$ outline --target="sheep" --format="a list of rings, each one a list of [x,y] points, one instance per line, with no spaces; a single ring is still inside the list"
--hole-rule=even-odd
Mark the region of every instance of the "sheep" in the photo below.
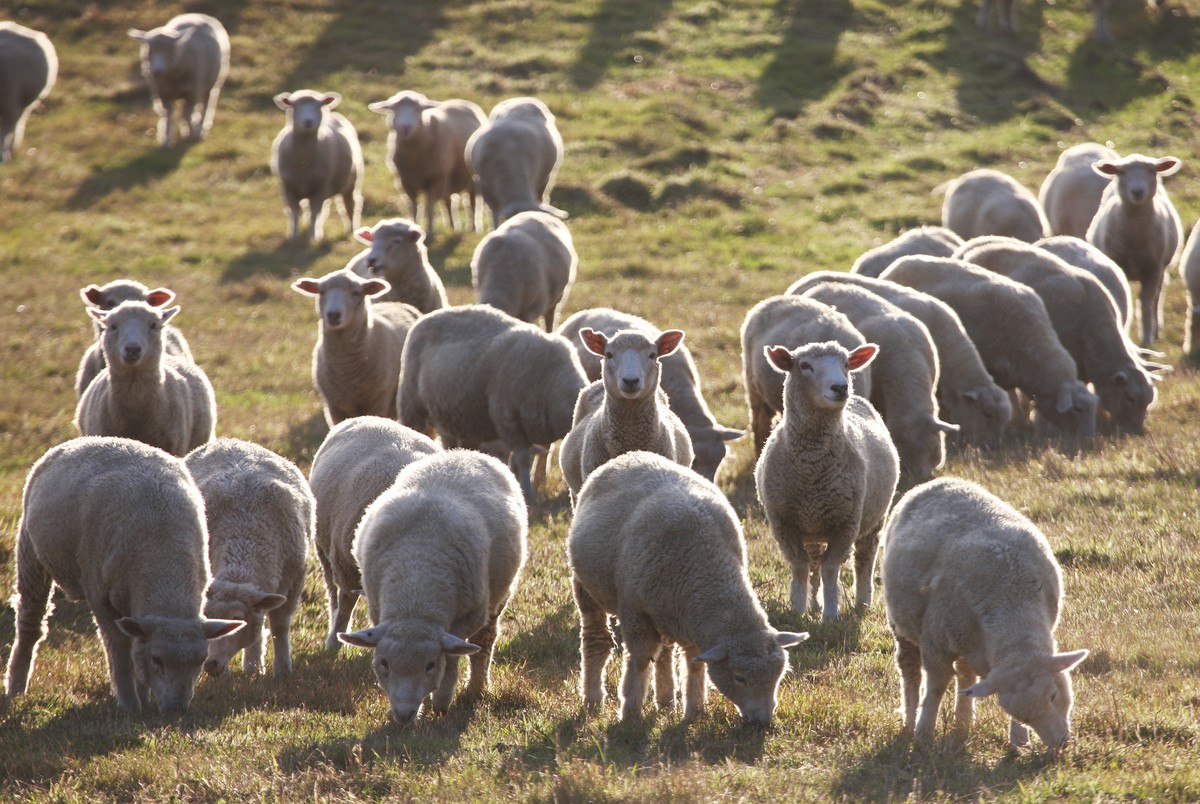
[[[175,298],[175,293],[162,287],[151,290],[139,282],[121,279],[110,282],[103,286],[90,285],[80,290],[80,295],[87,307],[95,307],[101,310],[112,310],[122,302],[129,300],[140,300],[158,308],[167,307]],[[77,402],[82,396],[84,391],[105,366],[104,353],[101,345],[102,327],[98,321],[93,321],[96,341],[85,351],[76,374],[75,388]],[[196,362],[182,333],[173,325],[165,325],[162,331],[164,353],[183,361]]]
[[[690,469],[694,454],[687,428],[671,410],[665,392],[660,388],[661,360],[676,351],[685,336],[682,330],[666,330],[655,339],[637,330],[620,330],[611,337],[590,328],[580,330],[579,338],[592,354],[603,357],[602,378],[582,390],[575,405],[572,428],[563,439],[560,454],[560,465],[573,502],[577,500],[580,488],[592,472],[605,463],[626,452],[641,450],[660,454]]]
[[[1147,371],[1121,326],[1113,299],[1096,278],[1089,273],[1071,266],[1039,248],[1015,240],[972,247],[969,242],[962,251],[960,258],[1031,287],[1042,300],[1060,342],[1075,361],[1081,380],[1092,384],[1099,398],[1099,405],[1109,413],[1118,432],[1143,434],[1147,410],[1156,397],[1152,375]]]
[[[490,456],[462,449],[426,456],[401,470],[393,485],[368,507],[354,537],[353,551],[361,570],[372,627],[337,635],[344,643],[374,650],[373,665],[379,683],[390,700],[392,717],[402,725],[414,720],[428,700],[434,713],[446,713],[453,697],[462,656],[471,656],[471,671],[464,697],[473,701],[487,692],[492,654],[499,631],[499,620],[515,587],[527,554],[527,512],[517,482],[503,464]]]
[[[1032,400],[1040,418],[1069,438],[1090,439],[1095,433],[1097,399],[1078,378],[1076,363],[1057,337],[1044,304],[1032,288],[966,262],[952,258],[906,257],[898,261],[880,277],[915,288],[943,300],[956,311],[988,370],[999,386],[1008,390],[1019,389]]]
[[[151,93],[154,109],[159,118],[157,133],[161,147],[170,147],[174,135],[173,108],[176,101],[182,101],[182,119],[187,138],[194,143],[206,136],[212,125],[220,92],[229,70],[230,44],[225,28],[217,19],[205,14],[188,13],[174,17],[163,26],[147,31],[129,29],[127,34],[141,44],[141,69]]]
[[[1122,331],[1127,333],[1132,322],[1133,305],[1131,288],[1121,268],[1100,250],[1080,237],[1063,235],[1054,236],[1037,241],[1034,245],[1052,254],[1070,265],[1088,272],[1101,282],[1112,298],[1116,306]]]
[[[626,662],[621,687],[621,720],[640,720],[648,691],[648,666],[655,661],[657,702],[663,709],[675,707],[673,643],[680,645],[688,661],[684,717],[693,718],[706,706],[706,673],[749,723],[769,725],[776,707],[778,686],[789,665],[785,649],[808,639],[808,634],[773,630],[755,594],[747,572],[745,543],[737,514],[715,484],[657,454],[637,451],[622,455],[599,468],[584,484],[566,542],[572,587],[581,622],[581,693],[586,707],[595,710],[603,706],[605,669],[614,644],[608,615],[619,617]]]
[[[434,441],[389,419],[375,416],[361,416],[345,420],[331,429],[313,459],[309,481],[316,503],[315,551],[320,562],[328,596],[330,629],[325,643],[328,650],[337,652],[341,645],[336,633],[348,630],[353,610],[362,590],[361,575],[352,551],[354,534],[367,506],[388,489],[405,466],[441,449]]]
[[[1184,354],[1193,360],[1200,356],[1200,320],[1196,319],[1200,311],[1200,220],[1191,230],[1178,268],[1180,276],[1186,287],[1188,300],[1187,319],[1183,348]]]
[[[951,182],[946,191],[942,213],[943,225],[965,239],[986,235],[1003,235],[1033,242],[1048,234],[1048,224],[1036,197],[1025,187],[1007,174],[991,169],[977,169],[964,174]]]
[[[818,608],[817,580],[822,592],[822,620],[828,622],[837,619],[839,604],[838,578],[841,566],[854,551],[856,605],[861,612],[872,605],[873,579],[879,535],[899,479],[899,457],[880,415],[863,397],[851,395],[850,372],[869,364],[880,349],[874,344],[862,344],[850,351],[834,341],[803,344],[793,349],[775,344],[762,349],[773,370],[785,375],[784,414],[779,426],[772,432],[754,468],[756,486],[771,532],[791,570],[791,604],[797,612]]]
[[[310,239],[314,242],[321,241],[330,199],[336,197],[339,212],[348,230],[353,231],[359,228],[363,199],[361,188],[364,170],[360,144],[353,124],[341,114],[332,111],[341,101],[339,93],[319,93],[306,89],[290,93],[286,92],[274,96],[274,103],[286,112],[287,121],[273,142],[270,161],[271,171],[280,178],[282,197],[289,217],[288,240],[295,240],[298,236],[303,203],[308,206]]]
[[[1161,291],[1165,281],[1167,267],[1177,258],[1183,234],[1180,218],[1162,183],[1162,179],[1179,171],[1183,161],[1173,156],[1153,158],[1136,153],[1120,159],[1096,161],[1092,167],[1098,174],[1115,178],[1106,189],[1101,204],[1086,233],[1086,239],[1120,265],[1130,282],[1139,282],[1140,340],[1142,347],[1150,347],[1157,339],[1161,325]]]
[[[197,448],[183,459],[202,494],[208,533],[208,554],[213,579],[207,588],[204,612],[207,617],[245,622],[247,626],[233,634],[210,642],[204,668],[209,675],[223,675],[232,657],[244,650],[243,669],[257,674],[262,666],[264,614],[269,620],[276,678],[292,672],[290,632],[291,620],[301,600],[305,580],[307,547],[315,531],[315,499],[306,479],[294,464],[262,446],[226,437]]]
[[[865,252],[858,257],[850,269],[852,273],[873,277],[877,277],[899,257],[920,254],[947,257],[963,243],[962,239],[950,229],[939,226],[923,226],[904,232],[889,242]]]
[[[416,91],[402,91],[385,100],[368,104],[368,109],[388,116],[388,166],[393,174],[398,189],[408,196],[413,220],[418,218],[418,198],[425,194],[426,229],[429,239],[433,238],[436,206],[439,201],[444,204],[450,229],[455,229],[452,195],[461,193],[469,215],[467,227],[474,231],[479,230],[474,179],[465,162],[464,151],[470,136],[488,121],[482,109],[472,102],[458,99],[435,101]]]
[[[533,445],[550,445],[570,431],[575,401],[587,382],[573,347],[562,337],[548,333],[483,304],[442,309],[425,315],[413,326],[404,349],[396,412],[400,423],[424,433],[434,427],[446,446],[476,447],[488,441],[501,440],[528,504],[536,501],[530,475]]]
[[[1014,10],[1015,0],[998,0],[996,11],[997,21],[1001,28],[1011,33],[1015,33],[1017,29]],[[977,18],[978,27],[986,32],[991,31],[991,24],[993,0],[982,0],[980,11]]]
[[[1109,147],[1088,141],[1066,149],[1059,156],[1055,167],[1047,176],[1040,188],[1038,198],[1046,216],[1051,232],[1056,235],[1069,235],[1081,239],[1085,237],[1089,226],[1100,206],[1103,194],[1109,183],[1107,179],[1094,171],[1091,165],[1098,160],[1119,160],[1118,154]]]
[[[542,211],[525,211],[508,218],[478,244],[471,260],[472,285],[478,290],[478,303],[490,305],[524,321],[532,322],[541,317],[547,332],[553,332],[555,319],[566,298],[575,279],[578,261],[569,230],[561,220]]]
[[[140,301],[125,301],[109,312],[89,307],[89,314],[103,326],[102,344],[106,366],[84,392],[76,406],[75,423],[82,435],[127,437],[141,441],[181,457],[196,447],[213,439],[217,415],[213,389],[205,373],[196,364],[164,355],[162,327],[180,311],[178,306],[162,309]]]
[[[14,153],[22,144],[26,122],[39,101],[48,96],[56,81],[58,66],[56,50],[48,37],[43,33],[10,21],[2,21],[0,25],[0,163],[11,161]]]
[[[153,694],[162,713],[177,713],[187,710],[207,652],[206,641],[232,634],[245,625],[242,621],[205,619],[201,614],[202,596],[209,579],[203,500],[183,461],[153,447],[124,438],[88,437],[73,439],[50,449],[34,464],[26,480],[16,545],[15,588],[15,638],[7,665],[6,695],[13,696],[25,693],[38,644],[46,634],[53,585],[57,585],[68,599],[87,601],[100,634],[118,707],[123,713],[137,713]]]
[[[549,204],[549,194],[563,156],[563,142],[555,123],[555,117],[541,100],[530,97],[515,97],[501,102],[493,108],[486,123],[472,134],[465,147],[465,158],[479,191],[492,213],[494,228],[518,212],[538,210],[563,218],[568,217],[565,212]]]
[[[355,238],[371,246],[353,258],[346,267],[364,278],[382,278],[391,285],[391,290],[379,297],[379,301],[396,301],[410,304],[423,314],[448,305],[445,287],[430,263],[425,242],[425,232],[413,221],[400,218],[389,218],[380,221],[370,228],[360,228],[354,233]]]
[[[332,426],[352,416],[371,415],[391,417],[396,408],[396,393],[403,349],[410,329],[421,314],[410,305],[396,302],[372,303],[372,299],[386,294],[391,286],[384,280],[363,278],[344,268],[317,279],[303,278],[295,280],[290,286],[299,293],[316,297],[316,308],[319,316],[318,337],[313,350],[312,374],[314,385],[321,398],[327,423]]]
[[[925,325],[935,345],[940,369],[936,392],[940,416],[959,426],[958,433],[947,433],[947,439],[985,448],[998,447],[1004,430],[1013,413],[1008,393],[998,386],[987,371],[976,348],[954,310],[937,298],[897,283],[859,274],[816,270],[794,283],[785,291],[790,295],[802,295],[811,287],[832,283],[851,285],[869,291],[912,315]]]
[[[1114,40],[1109,30],[1107,19],[1112,0],[1092,0],[1094,23],[1091,38],[1105,44],[1112,44]],[[1146,5],[1151,9],[1155,9],[1163,5],[1166,0],[1146,0]]]
[[[741,328],[743,371],[756,457],[760,456],[771,430],[774,414],[784,412],[784,381],[763,353],[764,347],[776,344],[800,344],[820,341],[833,340],[850,349],[862,343],[865,339],[844,314],[814,300],[785,295],[771,297],[760,302],[747,313]],[[868,399],[871,389],[870,374],[864,371],[855,376],[855,393]]]
[[[975,699],[997,694],[1001,706],[1010,717],[1010,741],[1014,747],[1028,744],[1030,725],[1047,746],[1058,749],[1069,739],[1072,686],[1068,673],[1088,655],[1087,649],[1059,654],[1053,635],[1062,603],[1062,574],[1047,539],[1031,521],[972,481],[944,477],[914,489],[895,506],[885,531],[881,575],[888,621],[896,641],[895,661],[901,677],[901,697],[906,729],[924,744],[933,741],[939,704],[953,674],[957,676],[956,722],[964,738],[970,730]]]
[[[692,469],[712,482],[727,452],[726,442],[743,437],[746,431],[720,425],[709,410],[701,392],[699,375],[687,345],[681,342],[673,353],[661,359],[660,386],[667,395],[671,409],[685,425],[692,444],[694,454]],[[586,326],[610,336],[623,329],[635,329],[657,339],[662,332],[645,319],[608,308],[590,308],[573,314],[558,328],[558,333],[576,346],[577,353],[588,380],[593,382],[601,378],[601,359],[587,349],[579,338],[579,332]]]

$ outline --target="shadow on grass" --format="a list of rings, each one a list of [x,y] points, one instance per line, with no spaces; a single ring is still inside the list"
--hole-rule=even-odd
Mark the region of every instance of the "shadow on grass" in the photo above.
[[[570,72],[572,82],[580,89],[591,89],[599,83],[616,60],[632,46],[641,47],[650,43],[638,42],[637,32],[651,30],[669,12],[674,0],[605,0],[598,11],[591,17],[591,28],[586,42],[581,49]]]
[[[130,190],[135,187],[151,185],[161,180],[178,168],[191,143],[182,143],[169,149],[157,147],[131,159],[124,164],[109,168],[99,168],[79,185],[66,203],[67,208],[74,211],[87,210],[114,192]]]
[[[550,683],[561,681],[563,674],[563,646],[573,644],[578,640],[579,619],[574,603],[563,603],[553,610],[546,612],[538,624],[513,634],[497,652],[496,662],[505,664],[520,665]]]
[[[825,95],[850,70],[850,64],[837,58],[838,44],[842,34],[849,26],[854,13],[850,0],[777,0],[774,16],[788,21],[774,57],[760,76],[757,98],[760,105],[773,110],[775,115],[790,118],[799,116],[807,104]]]
[[[471,273],[469,261],[457,266],[447,266],[447,261],[457,250],[461,244],[463,237],[462,233],[456,232],[448,234],[442,234],[428,247],[430,263],[445,285],[456,287],[471,287]]]
[[[264,276],[284,279],[299,274],[304,274],[315,264],[327,257],[333,251],[333,242],[327,239],[317,245],[312,245],[303,240],[290,240],[282,239],[274,249],[259,249],[247,252],[230,262],[226,267],[221,277],[221,283],[239,282],[258,276]]]
[[[129,717],[120,713],[107,687],[95,699],[81,706],[71,706],[44,722],[32,706],[28,708],[18,699],[0,698],[0,754],[3,758],[1,777],[6,789],[12,791],[14,781],[44,786],[88,758],[108,755],[139,747],[143,742],[147,725],[142,716]],[[166,720],[155,714],[150,720]]]
[[[311,464],[316,452],[322,444],[330,429],[322,410],[317,410],[308,418],[289,427],[286,438],[287,447],[284,456],[294,462],[302,464]]]

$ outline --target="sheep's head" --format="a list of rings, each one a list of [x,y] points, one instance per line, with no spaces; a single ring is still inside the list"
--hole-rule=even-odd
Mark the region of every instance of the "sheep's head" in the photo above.
[[[957,433],[960,429],[958,425],[948,423],[926,413],[909,416],[893,429],[889,428],[896,448],[901,460],[901,470],[906,482],[912,484],[924,482],[932,478],[935,471],[943,465],[945,457],[945,435],[951,433]]]
[[[701,427],[686,425],[694,450],[693,470],[710,481],[715,481],[716,474],[727,453],[726,442],[743,437],[747,431],[715,425]]]
[[[743,634],[728,637],[691,660],[695,664],[705,664],[715,687],[737,707],[744,720],[759,725],[769,725],[776,707],[778,686],[788,667],[788,659],[784,648],[798,644],[808,639],[809,633],[779,632],[768,630],[757,633]]]
[[[146,31],[131,29],[127,30],[128,35],[141,43],[141,57],[143,74],[157,78],[165,74],[174,66],[179,50],[178,45],[182,38],[182,32],[161,27]]]
[[[204,615],[209,618],[244,622],[247,626],[228,635],[211,640],[208,645],[204,671],[210,675],[221,675],[227,670],[229,661],[239,652],[261,640],[263,619],[266,613],[283,605],[288,599],[283,595],[265,592],[252,584],[232,583],[215,579],[206,592]]]
[[[1112,422],[1119,432],[1137,435],[1144,434],[1146,413],[1157,397],[1150,373],[1135,365],[1131,365],[1114,371],[1094,384],[1099,398],[1099,404],[1112,417]]]
[[[80,290],[80,295],[85,305],[97,307],[102,310],[111,310],[124,301],[144,301],[155,307],[164,307],[174,300],[175,294],[167,288],[158,288],[151,290],[139,282],[121,279],[109,283],[103,286],[90,285]]]
[[[1063,383],[1051,393],[1036,397],[1034,403],[1035,409],[1039,417],[1044,419],[1069,439],[1091,439],[1096,433],[1096,415],[1099,399],[1080,380],[1071,380]]]
[[[685,334],[679,330],[667,330],[654,339],[637,330],[621,330],[610,339],[604,333],[585,327],[579,333],[581,341],[588,350],[602,358],[602,377],[608,396],[618,399],[644,399],[658,392],[660,373],[660,359],[674,353],[682,342]]]
[[[424,125],[424,112],[441,106],[439,102],[431,100],[421,93],[407,90],[395,94],[385,101],[370,103],[367,108],[378,113],[390,115],[390,125],[399,140],[403,141],[418,134]]]
[[[158,616],[122,617],[116,621],[117,627],[134,641],[132,651],[136,679],[151,690],[162,713],[181,713],[188,708],[194,692],[194,688],[207,654],[207,641],[233,633],[244,627],[245,622],[233,620],[213,620],[197,618],[170,618]]]
[[[1072,684],[1068,673],[1088,655],[1087,649],[1033,658],[1020,666],[1004,672],[994,671],[981,681],[959,693],[976,698],[996,694],[1001,707],[1016,721],[1009,733],[1014,746],[1028,743],[1028,731],[1024,725],[1032,727],[1044,743],[1051,749],[1061,748],[1068,741],[1070,732],[1070,717],[1073,701]]]
[[[292,288],[300,293],[317,297],[317,307],[323,331],[334,332],[345,329],[361,322],[368,316],[369,299],[387,293],[391,287],[387,281],[380,279],[363,279],[345,268],[328,274],[320,279],[302,278],[292,283]]]
[[[876,344],[864,344],[851,351],[832,341],[805,345],[792,351],[783,346],[765,346],[764,353],[768,362],[776,371],[786,374],[784,397],[785,412],[790,400],[802,394],[807,400],[808,406],[821,409],[842,410],[851,394],[850,372],[865,367],[873,360],[879,348]]]
[[[367,264],[372,276],[379,277],[385,274],[386,266],[406,266],[414,264],[423,268],[427,251],[425,245],[425,232],[419,225],[410,220],[402,218],[383,219],[371,228],[362,227],[354,233],[355,238],[371,246],[367,255]]]
[[[1123,203],[1136,206],[1151,202],[1157,190],[1161,178],[1172,175],[1180,169],[1182,161],[1176,157],[1170,156],[1155,159],[1139,154],[1132,154],[1118,160],[1098,160],[1092,164],[1093,170],[1100,175],[1109,178],[1115,178],[1117,183],[1116,190]]]
[[[102,327],[102,346],[108,366],[119,366],[134,367],[146,362],[159,360],[162,353],[162,327],[180,311],[179,306],[161,309],[141,301],[125,301],[112,310],[88,308],[88,312]]]
[[[1012,406],[1010,398],[1004,390],[993,384],[952,393],[939,401],[945,406],[948,416],[961,426],[957,437],[964,443],[976,445],[986,449],[993,449],[999,446],[1004,429],[1012,417]]]
[[[326,111],[334,108],[340,103],[341,97],[339,93],[319,93],[306,89],[293,92],[284,92],[275,96],[274,101],[277,106],[287,112],[293,129],[307,134],[316,132],[322,125],[325,119]]]

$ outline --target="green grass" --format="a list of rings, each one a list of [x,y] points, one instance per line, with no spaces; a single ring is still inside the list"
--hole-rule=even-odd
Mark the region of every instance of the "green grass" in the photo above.
[[[64,0],[16,5],[13,18],[51,34],[62,62],[58,87],[29,123],[25,147],[0,177],[0,588],[9,589],[23,475],[44,450],[73,436],[73,376],[91,332],[76,291],[123,275],[176,290],[184,310],[178,320],[217,391],[220,434],[256,440],[306,469],[326,430],[308,372],[316,325],[311,303],[288,289],[292,278],[338,269],[360,248],[333,219],[319,248],[284,244],[285,220],[266,157],[282,118],[270,96],[303,87],[339,91],[365,145],[367,222],[404,212],[385,166],[385,127],[365,106],[403,88],[490,105],[512,95],[537,94],[555,111],[568,151],[552,201],[569,211],[581,269],[566,312],[608,304],[687,331],[711,407],[724,425],[746,426],[737,330],[748,307],[814,269],[845,270],[858,254],[904,228],[940,219],[936,186],[974,166],[996,166],[1036,189],[1063,147],[1086,140],[1110,141],[1118,151],[1182,156],[1186,167],[1168,186],[1188,226],[1200,211],[1194,147],[1200,86],[1200,4],[1177,0],[1155,15],[1133,0],[1117,4],[1114,50],[1086,41],[1091,16],[1082,3],[1020,3],[1020,34],[981,38],[974,28],[975,0],[586,0],[209,2],[105,4]],[[1200,380],[1179,362],[1185,298],[1177,279],[1168,289],[1163,350],[1178,369],[1162,383],[1146,437],[1101,443],[1078,458],[1016,441],[999,455],[955,454],[943,471],[982,482],[1044,528],[1064,567],[1067,598],[1059,644],[1093,651],[1076,675],[1075,743],[1059,758],[1007,751],[1005,719],[993,701],[984,702],[971,740],[916,752],[901,733],[891,639],[881,609],[828,626],[787,609],[785,570],[754,497],[750,444],[738,442],[719,479],[745,523],[753,582],[775,626],[814,634],[793,656],[772,729],[743,728],[729,702],[712,693],[709,712],[693,722],[659,713],[640,725],[619,724],[614,705],[586,718],[577,697],[577,625],[565,570],[566,493],[556,470],[531,523],[531,558],[503,625],[489,698],[403,730],[392,724],[364,652],[324,655],[324,594],[315,565],[294,627],[295,675],[285,683],[240,675],[203,682],[183,719],[118,716],[88,611],[60,602],[25,697],[0,701],[0,798],[68,800],[522,799],[567,800],[1198,799],[1200,572],[1196,504],[1200,462]],[[193,148],[160,152],[128,27],[152,27],[184,9],[220,16],[232,34],[233,66],[209,140]],[[444,235],[431,250],[454,304],[472,300],[467,264],[480,235]],[[13,612],[0,610],[0,642],[6,654],[13,637]]]

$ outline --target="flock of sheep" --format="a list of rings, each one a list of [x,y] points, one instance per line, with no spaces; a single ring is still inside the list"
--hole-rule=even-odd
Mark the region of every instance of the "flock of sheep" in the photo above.
[[[330,199],[340,199],[349,228],[367,247],[342,270],[291,285],[317,301],[318,331],[311,372],[331,428],[306,478],[285,459],[249,442],[217,438],[214,390],[176,327],[173,292],[124,279],[80,291],[98,336],[79,364],[76,421],[82,437],[50,449],[28,474],[17,543],[17,634],[8,663],[7,694],[24,692],[47,617],[52,586],[89,603],[100,631],[119,708],[136,712],[153,697],[164,712],[186,709],[201,670],[219,675],[240,650],[247,671],[261,667],[266,617],[278,676],[291,670],[289,624],[303,588],[307,545],[315,545],[329,597],[328,650],[346,644],[372,649],[374,668],[397,722],[411,722],[425,706],[443,713],[453,700],[461,656],[472,657],[466,697],[484,694],[500,619],[525,560],[528,519],[554,442],[574,513],[566,545],[581,623],[581,693],[588,708],[601,707],[616,615],[625,649],[621,717],[640,718],[652,678],[659,707],[675,707],[677,645],[686,658],[685,715],[700,712],[709,680],[750,722],[770,723],[789,649],[808,635],[772,629],[750,584],[740,520],[713,480],[737,430],[716,423],[682,333],[606,307],[578,311],[554,330],[579,262],[562,212],[548,202],[564,148],[551,111],[535,98],[506,99],[487,115],[467,100],[435,101],[407,90],[369,108],[388,116],[390,166],[413,214],[360,228],[362,158],[352,124],[334,111],[338,94],[302,90],[275,96],[288,119],[271,150],[294,238],[307,206],[309,238],[319,239]],[[1181,223],[1160,181],[1181,167],[1178,158],[1124,157],[1091,142],[1067,150],[1037,196],[997,170],[971,171],[946,187],[942,226],[918,228],[860,256],[849,273],[816,272],[747,311],[740,335],[758,496],[790,572],[792,606],[839,617],[839,573],[853,554],[856,608],[871,606],[880,541],[882,588],[896,649],[906,727],[928,741],[951,676],[958,678],[957,725],[969,727],[975,698],[994,694],[1012,719],[1012,744],[1026,744],[1030,726],[1053,748],[1067,741],[1072,698],[1069,672],[1088,651],[1059,652],[1053,636],[1062,599],[1061,571],[1044,537],[1030,521],[974,483],[935,477],[947,444],[995,448],[1007,428],[1027,425],[1075,449],[1098,431],[1141,434],[1163,366],[1147,358],[1161,328],[1160,290],[1182,239]],[[183,126],[194,140],[209,130],[228,63],[228,38],[215,18],[187,13],[150,32],[136,31],[165,146],[173,140],[172,104],[184,101]],[[478,195],[492,212],[493,230],[480,241],[470,265],[480,304],[452,307],[425,248],[440,204],[450,226],[482,227]],[[1,109],[6,159],[19,142],[27,108],[54,83],[54,52],[43,35],[3,22],[0,37],[25,37],[28,48],[1,48],[5,59],[44,57],[18,114]],[[1193,305],[1200,303],[1198,227],[1180,265]],[[1140,284],[1140,349],[1127,335],[1135,316],[1129,280]],[[371,626],[349,631],[352,609],[365,594]]]

